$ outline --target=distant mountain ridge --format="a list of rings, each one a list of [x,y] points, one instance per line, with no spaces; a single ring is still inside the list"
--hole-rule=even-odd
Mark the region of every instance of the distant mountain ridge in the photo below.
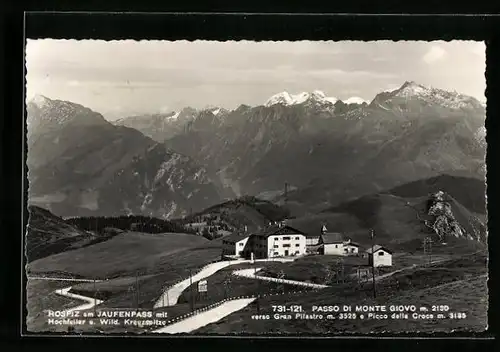
[[[192,209],[199,210],[222,199],[219,195],[218,188],[202,166],[196,164],[191,158],[179,154],[158,143],[134,129],[122,126],[115,126],[108,122],[99,114],[78,104],[42,97],[28,103],[28,158],[29,202],[48,209],[60,216],[77,216],[92,215],[111,216],[135,213],[165,218],[189,213]]]
[[[162,142],[166,139],[173,137],[175,134],[180,133],[189,122],[193,120],[198,112],[197,110],[189,107],[187,107],[179,111],[173,111],[168,113],[130,116],[113,121],[113,124],[119,126],[124,126],[135,129],[147,136],[158,142]]]
[[[325,94],[277,95],[265,106],[242,106],[225,114],[223,118],[200,114],[180,133],[165,142],[168,147],[192,157],[218,175],[220,180],[237,195],[252,195],[283,190],[285,182],[301,192],[310,188],[331,188],[323,195],[338,202],[405,183],[446,173],[484,179],[485,172],[484,107],[477,99],[460,94],[427,87],[408,81],[395,90],[378,94],[371,103],[347,104],[337,99],[333,104],[320,99]]]
[[[264,105],[256,106],[241,105],[232,111],[212,105],[198,111],[188,107],[180,112],[124,118],[112,124],[104,120],[101,115],[76,104],[42,98],[28,103],[28,133],[31,200],[41,205],[48,204],[58,214],[103,212],[107,216],[130,212],[159,217],[182,216],[230,198],[248,195],[275,194],[279,203],[284,201],[283,190],[286,183],[290,203],[311,212],[354,198],[414,181],[444,174],[469,177],[485,180],[485,108],[478,100],[461,94],[427,87],[408,80],[398,89],[379,93],[370,103],[353,98],[344,102],[318,91],[296,95],[279,94]],[[168,171],[162,171],[165,165],[175,165]],[[121,194],[128,195],[120,203]],[[163,146],[157,144],[165,139]]]

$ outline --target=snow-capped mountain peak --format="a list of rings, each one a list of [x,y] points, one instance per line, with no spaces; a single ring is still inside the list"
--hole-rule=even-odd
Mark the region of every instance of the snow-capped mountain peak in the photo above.
[[[323,91],[317,90],[312,91],[314,92],[303,92],[296,94],[291,94],[286,91],[276,94],[270,97],[265,104],[265,106],[272,106],[278,104],[284,105],[286,106],[302,104],[309,100],[321,103],[329,103],[334,104],[338,99],[334,97],[327,97]]]
[[[51,100],[48,98],[42,95],[38,94],[36,94],[29,102],[33,104],[39,108],[40,109],[41,109],[49,105]]]
[[[360,97],[358,97],[354,96],[356,97],[351,97],[345,100],[344,103],[347,104],[358,104],[360,105],[364,103],[370,103],[364,99]]]
[[[398,96],[403,97],[408,97],[410,96],[426,94],[431,89],[424,86],[413,81],[406,81],[398,90],[393,92]]]
[[[425,86],[414,81],[406,81],[400,88],[389,91],[385,91],[376,96],[372,103],[378,106],[384,105],[398,99],[411,100],[415,99],[424,102],[428,105],[437,105],[453,109],[474,108],[481,106],[481,103],[476,99],[470,96],[464,95],[456,92]]]

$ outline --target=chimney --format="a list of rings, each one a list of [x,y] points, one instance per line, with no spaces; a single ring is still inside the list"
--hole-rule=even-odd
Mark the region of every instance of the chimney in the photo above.
[[[324,234],[327,232],[327,229],[325,224],[322,225],[321,233]]]
[[[244,228],[244,232],[247,233],[248,229],[247,225],[245,225]]]

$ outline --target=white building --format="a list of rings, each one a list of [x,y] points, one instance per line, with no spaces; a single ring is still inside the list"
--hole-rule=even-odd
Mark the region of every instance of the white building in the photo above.
[[[366,253],[368,253],[369,265],[373,265],[375,267],[392,266],[392,252],[386,248],[380,245],[376,245],[366,250]]]
[[[302,255],[306,254],[306,237],[304,233],[287,225],[279,224],[278,226],[274,226],[261,233],[251,235],[251,236],[244,252],[244,257],[251,257],[251,252],[255,258],[261,258],[284,257]]]
[[[345,241],[343,244],[344,255],[358,255],[360,246],[358,243],[347,240],[349,241]]]
[[[339,233],[323,233],[320,237],[319,241],[320,247],[320,253],[326,255],[344,255],[343,240],[343,236]]]
[[[233,234],[226,236],[222,238],[222,254],[228,256],[242,256],[249,239],[250,235],[245,233],[233,233]]]
[[[342,234],[338,233],[323,233],[320,237],[319,243],[321,247],[320,248],[320,253],[326,255],[337,255],[341,256],[356,255],[359,253],[359,244],[356,243],[349,240],[344,240]]]

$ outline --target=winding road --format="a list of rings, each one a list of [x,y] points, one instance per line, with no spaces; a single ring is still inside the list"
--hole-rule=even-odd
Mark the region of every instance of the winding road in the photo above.
[[[280,283],[301,286],[305,287],[318,288],[323,288],[330,287],[327,285],[317,284],[300,281],[283,279],[261,276],[255,274],[263,268],[251,268],[249,269],[245,269],[234,271],[233,274],[234,275],[242,277],[260,280]]]
[[[254,301],[257,298],[245,298],[241,299],[237,299],[228,301],[212,309],[196,314],[178,322],[166,326],[152,332],[156,333],[169,333],[167,334],[186,333],[191,332],[209,324],[216,322],[231,314],[244,308]]]
[[[99,304],[103,303],[103,301],[98,299],[93,298],[81,295],[75,294],[68,292],[70,291],[72,287],[66,287],[68,288],[59,289],[55,291],[56,294],[70,298],[82,300],[86,302],[85,304],[80,305],[76,307],[65,310],[65,312],[69,312],[81,310],[86,310],[90,309]]]
[[[190,277],[176,284],[164,291],[164,292],[157,301],[154,306],[154,308],[158,308],[172,306],[177,304],[179,298],[182,294],[189,286],[214,274],[218,271],[231,265],[234,265],[253,262],[250,260],[233,260],[231,261],[224,261],[212,263],[205,266],[201,271]],[[274,261],[278,262],[290,262],[296,259],[275,258],[273,259],[262,259],[254,260],[254,262],[270,262]]]

